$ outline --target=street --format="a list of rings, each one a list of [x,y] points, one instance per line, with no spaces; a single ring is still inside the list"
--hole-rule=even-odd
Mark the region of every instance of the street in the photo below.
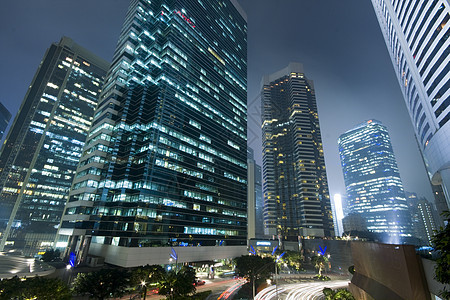
[[[313,282],[290,284],[282,284],[277,286],[273,285],[266,288],[256,295],[255,300],[268,300],[272,299],[295,300],[315,300],[323,298],[323,289],[327,287],[334,289],[340,288],[344,288],[348,287],[349,280],[331,280],[333,281]]]

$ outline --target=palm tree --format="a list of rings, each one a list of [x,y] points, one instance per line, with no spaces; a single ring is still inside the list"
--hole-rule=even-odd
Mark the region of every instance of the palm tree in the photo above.
[[[325,256],[321,255],[316,256],[312,257],[312,261],[314,264],[316,269],[318,269],[319,275],[319,277],[322,276],[322,271],[323,271],[325,267],[328,262],[328,260]]]

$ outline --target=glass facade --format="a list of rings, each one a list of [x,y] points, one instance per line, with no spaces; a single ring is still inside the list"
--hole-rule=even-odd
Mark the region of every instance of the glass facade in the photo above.
[[[450,5],[448,0],[431,0],[427,1],[411,0],[372,0],[373,5],[405,100],[413,125],[418,143],[423,155],[433,185],[443,185],[443,190],[446,194],[447,204],[450,208],[450,151],[445,150],[450,148],[450,121],[450,49]],[[436,202],[441,201],[437,197]]]
[[[317,108],[313,83],[304,76],[303,65],[296,63],[291,63],[288,67],[278,72],[263,78],[261,95],[262,105],[263,175],[264,212],[265,231],[267,235],[276,235],[281,239],[297,241],[299,236],[334,236],[331,208]]]
[[[246,20],[231,1],[214,1],[133,0],[130,5],[90,132],[75,178],[59,233],[58,246],[77,252],[80,257],[87,253],[90,243],[128,247],[246,245],[247,212],[246,113],[247,57]]]
[[[437,214],[435,210],[431,204],[424,198],[418,198],[415,193],[411,193],[405,192],[411,215],[412,223],[414,231],[414,236],[420,240],[419,243],[420,246],[426,245],[428,246],[432,246],[432,240],[433,236],[438,228],[436,221]]]
[[[257,162],[254,159],[254,150],[248,146],[247,151],[248,177],[248,224],[248,238],[264,238],[263,208],[262,187],[262,177],[261,166],[255,163]],[[250,224],[251,221],[255,224]]]
[[[338,138],[339,151],[348,200],[350,205],[350,213],[358,213],[365,219],[367,230],[377,233],[385,237],[384,242],[397,244],[412,236],[410,217],[403,187],[387,129],[378,120],[368,120],[343,134]]]
[[[2,140],[3,136],[11,118],[11,114],[5,106],[0,102],[0,140]]]
[[[0,193],[3,237],[0,250],[7,244],[14,248],[23,250],[24,254],[31,255],[52,246],[68,195],[85,140],[90,126],[106,72],[109,64],[78,45],[64,36],[59,43],[52,44],[47,51],[31,84],[9,132],[0,154]]]

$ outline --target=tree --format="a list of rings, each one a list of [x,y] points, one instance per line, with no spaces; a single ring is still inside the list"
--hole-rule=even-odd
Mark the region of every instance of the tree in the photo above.
[[[142,288],[142,293],[146,296],[148,285],[155,285],[164,278],[165,274],[164,268],[159,265],[145,265],[147,266],[140,267],[134,270],[131,275],[131,286],[138,287]]]
[[[31,299],[48,300],[59,299],[64,300],[73,298],[72,297],[70,290],[61,280],[54,278],[35,277],[24,279],[19,279],[17,276],[11,279],[5,279],[0,282],[0,299]]]
[[[273,272],[275,262],[272,257],[267,257],[263,258],[259,256],[255,255],[244,255],[246,256],[241,256],[235,259],[236,264],[236,268],[240,275],[247,278],[250,282],[250,284],[252,287],[254,282],[257,286],[270,277]]]
[[[136,269],[132,272],[131,278],[132,284],[142,284],[140,283],[144,281],[147,283],[155,283],[159,281],[164,277],[165,273],[165,271],[163,267],[159,265],[145,265],[147,266],[140,267]]]
[[[313,256],[311,260],[313,264],[314,264],[316,269],[318,269],[319,275],[319,277],[322,276],[322,271],[323,271],[325,267],[328,262],[328,260],[325,256],[321,255],[317,255],[319,256]]]
[[[74,282],[74,292],[78,294],[87,294],[91,297],[97,299],[103,299],[111,297],[119,297],[125,294],[126,290],[130,282],[130,276],[129,271],[117,269],[102,269],[98,271],[87,273],[79,273]]]
[[[303,257],[300,252],[294,251],[286,251],[286,253],[283,258],[286,263],[287,263],[289,267],[296,269],[298,271],[300,270],[303,262]]]
[[[59,250],[49,249],[42,255],[41,260],[45,262],[50,262],[59,261],[61,260],[60,257],[61,254]]]
[[[433,238],[433,244],[436,251],[439,251],[439,256],[436,262],[435,273],[435,277],[438,282],[445,284],[450,284],[450,212],[447,211],[442,214],[445,219],[447,219],[447,223],[445,227],[441,227],[439,231],[437,231]],[[446,299],[450,299],[450,291],[445,288],[440,295]]]
[[[179,271],[175,270],[172,270],[164,274],[163,278],[158,282],[159,292],[160,295],[166,295],[168,299],[183,299],[187,296],[195,292],[196,288],[195,288],[194,284],[196,277],[195,271],[192,267],[188,266],[183,266]]]

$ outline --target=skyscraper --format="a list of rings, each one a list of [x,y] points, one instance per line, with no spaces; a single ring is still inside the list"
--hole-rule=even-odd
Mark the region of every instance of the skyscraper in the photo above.
[[[342,198],[340,194],[335,194],[331,202],[333,215],[333,220],[335,232],[336,237],[337,236],[342,236],[343,232],[344,233],[342,220],[344,219],[344,213],[343,209]]]
[[[449,59],[450,49],[449,43],[450,25],[448,21],[450,17],[450,4],[448,0],[419,1],[413,0],[394,1],[372,0],[373,6],[386,42],[387,47],[412,121],[418,143],[424,158],[432,183],[436,185],[441,183],[446,197],[448,207],[450,207],[450,150],[450,121],[450,57]]]
[[[350,203],[350,213],[360,213],[365,220],[369,231],[386,235],[384,242],[391,243],[399,243],[412,236],[409,212],[400,176],[387,129],[379,121],[369,120],[342,134],[338,140],[340,157],[348,199]]]
[[[0,140],[2,140],[3,136],[11,118],[11,114],[5,106],[0,102]]]
[[[410,209],[414,234],[414,235],[423,242],[419,245],[432,245],[432,238],[435,232],[438,228],[436,221],[436,211],[428,201],[424,198],[418,198],[415,193],[410,193],[406,192],[407,201]]]
[[[262,112],[263,170],[264,217],[266,234],[275,235],[286,240],[297,240],[299,236],[334,236],[331,208],[318,115],[313,82],[305,76],[302,65],[298,63],[290,63],[287,67],[273,74],[265,76],[262,80]]]
[[[75,178],[59,233],[58,246],[77,254],[82,262],[88,253],[105,257],[107,263],[123,266],[135,266],[147,263],[167,263],[170,253],[157,247],[173,247],[178,254],[178,261],[206,260],[242,254],[245,249],[247,234],[247,193],[246,110],[247,61],[246,16],[236,1],[164,0],[132,0],[127,14],[86,145]]]
[[[262,179],[261,166],[258,165],[254,159],[254,150],[248,146],[247,151],[247,157],[248,179],[248,238],[261,238],[264,236],[263,211],[262,186]]]
[[[69,38],[63,37],[60,42],[51,45],[40,64],[11,127],[0,153],[0,189],[1,217],[4,221],[0,251],[7,244],[18,249],[26,249],[24,253],[32,255],[39,251],[52,246],[76,168],[90,126],[106,72],[108,63],[77,44]]]

